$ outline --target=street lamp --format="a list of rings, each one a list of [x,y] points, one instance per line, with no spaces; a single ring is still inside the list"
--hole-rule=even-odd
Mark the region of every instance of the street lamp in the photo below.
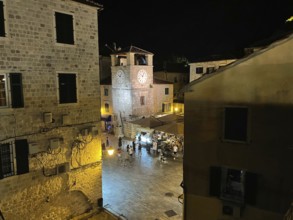
[[[111,145],[107,150],[109,156],[112,156],[114,153],[114,149]]]

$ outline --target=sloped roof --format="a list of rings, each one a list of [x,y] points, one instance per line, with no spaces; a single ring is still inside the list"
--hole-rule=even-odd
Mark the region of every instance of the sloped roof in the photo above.
[[[205,74],[201,77],[191,82],[184,87],[179,91],[179,93],[183,93],[189,91],[189,88],[198,83],[208,78],[212,77],[217,74],[221,74],[224,71],[240,64],[247,61],[247,60],[255,58],[255,57],[260,55],[266,51],[271,49],[289,40],[292,40],[293,38],[293,34],[291,33],[292,34],[288,36],[288,33],[284,39],[284,35],[280,40],[280,38],[276,41],[272,43],[265,47],[265,46],[261,49],[243,58],[239,59],[234,62],[216,70],[215,72],[209,74]]]
[[[98,7],[102,9],[104,7],[102,5],[92,0],[71,0],[77,2],[91,6]]]
[[[183,116],[182,116],[171,114],[160,117],[154,117],[152,116],[147,118],[143,118],[135,121],[133,121],[130,123],[141,125],[139,126],[150,128],[155,128],[164,125],[177,122],[183,122]]]
[[[131,52],[139,54],[149,54],[153,55],[153,53],[147,51],[140,48],[136,47],[132,45],[127,47],[126,47],[111,54],[116,54],[127,53]]]

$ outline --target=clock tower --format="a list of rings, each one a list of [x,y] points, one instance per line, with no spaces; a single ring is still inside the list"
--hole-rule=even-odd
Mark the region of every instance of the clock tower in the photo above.
[[[121,121],[129,120],[132,118],[142,117],[143,116],[147,117],[154,113],[153,106],[153,54],[147,51],[141,49],[134,46],[131,46],[124,49],[116,51],[115,53],[111,54],[111,66],[112,86],[113,112],[117,119],[118,124],[124,123]]]

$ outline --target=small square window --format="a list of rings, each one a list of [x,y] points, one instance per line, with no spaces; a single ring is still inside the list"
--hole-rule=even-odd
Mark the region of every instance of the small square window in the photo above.
[[[209,74],[215,71],[215,68],[213,67],[208,67],[206,73]]]
[[[195,71],[197,75],[198,74],[202,74],[203,72],[203,67],[196,67]]]
[[[59,75],[58,73],[59,83],[59,102],[60,104],[67,103],[76,103],[77,101],[77,95],[76,78],[76,74],[74,74],[60,73]]]
[[[57,43],[70,44],[74,44],[74,37],[73,20],[73,16],[71,15],[58,12],[55,12],[56,38]]]
[[[224,117],[224,140],[228,140],[242,142],[247,142],[248,140],[248,108],[242,107],[227,107],[225,108]]]
[[[169,88],[165,88],[165,95],[169,95]]]

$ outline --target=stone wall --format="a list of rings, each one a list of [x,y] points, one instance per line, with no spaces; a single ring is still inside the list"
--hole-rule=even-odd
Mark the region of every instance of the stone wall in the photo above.
[[[6,37],[0,37],[0,73],[6,74],[13,73],[21,73],[22,79],[24,102],[24,108],[0,108],[1,123],[0,128],[0,144],[11,143],[19,139],[26,139],[29,145],[29,172],[0,179],[0,210],[5,218],[9,220],[20,219],[69,219],[88,211],[97,206],[97,200],[102,197],[101,177],[102,173],[101,159],[100,118],[99,58],[97,15],[97,8],[69,0],[4,0]],[[68,45],[56,43],[54,21],[54,12],[57,12],[73,15],[74,37],[74,45]],[[59,104],[58,73],[71,73],[76,74],[77,93],[77,102],[69,104]],[[44,112],[52,112],[52,121],[46,124],[44,120]],[[50,144],[52,140],[57,140],[57,145]]]

